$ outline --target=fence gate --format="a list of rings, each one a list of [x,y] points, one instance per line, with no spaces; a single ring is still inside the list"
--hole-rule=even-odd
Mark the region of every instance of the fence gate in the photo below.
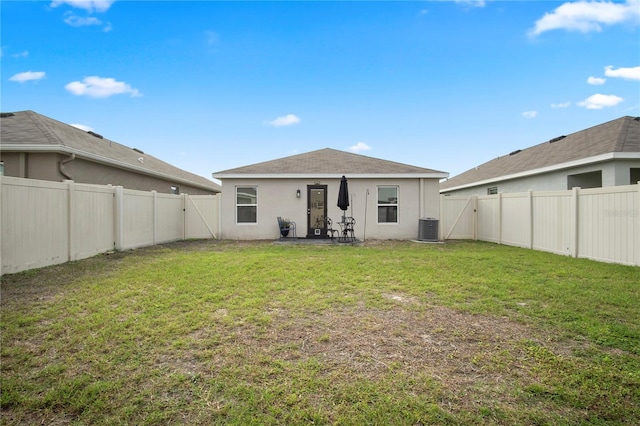
[[[451,239],[476,239],[476,226],[477,196],[443,196],[441,198],[440,209],[441,207],[440,218],[441,235],[444,240]]]

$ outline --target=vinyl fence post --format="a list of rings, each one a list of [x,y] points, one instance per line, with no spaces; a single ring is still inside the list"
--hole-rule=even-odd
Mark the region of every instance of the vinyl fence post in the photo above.
[[[121,186],[116,186],[114,189],[114,215],[115,219],[114,234],[114,248],[117,250],[123,250],[124,228],[124,188]]]
[[[68,199],[67,208],[68,244],[68,251],[67,255],[68,261],[76,260],[77,255],[76,244],[76,230],[75,195],[75,186],[74,181],[70,180],[64,181],[67,185],[67,193]]]
[[[151,191],[152,195],[152,244],[155,245],[157,244],[157,240],[158,212],[158,202],[157,193],[156,189]]]
[[[635,265],[640,267],[640,181],[636,183],[636,197],[635,210],[633,213],[636,219],[636,225],[635,223],[636,232],[636,236],[633,249],[635,252]]]
[[[533,250],[534,244],[534,210],[533,195],[533,191],[529,189],[528,193],[529,207],[529,248]]]
[[[503,225],[502,212],[502,193],[498,193],[498,244],[502,244],[502,229]]]
[[[2,178],[3,174],[0,174],[0,278],[3,274],[2,261],[2,236],[3,234],[2,223]]]
[[[577,258],[579,254],[578,246],[579,242],[579,193],[580,187],[572,187],[571,217],[572,223],[571,222],[570,250],[570,254],[572,258]]]
[[[223,238],[222,217],[223,210],[222,199],[222,195],[223,194],[219,193],[215,195],[216,199],[216,215],[217,215],[216,219],[218,235],[221,240]]]
[[[185,240],[187,235],[187,215],[186,211],[187,207],[187,202],[188,194],[184,193],[182,195],[181,193],[182,205],[182,218],[183,216],[182,225],[182,240]]]
[[[443,240],[444,216],[444,204],[445,200],[444,195],[440,194],[439,197],[439,215],[440,225],[438,231],[438,240],[441,241]]]

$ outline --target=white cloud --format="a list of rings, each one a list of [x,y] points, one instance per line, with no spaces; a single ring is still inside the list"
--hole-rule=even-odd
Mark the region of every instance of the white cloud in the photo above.
[[[587,83],[591,85],[602,85],[606,82],[606,78],[602,78],[590,76],[587,80]]]
[[[119,94],[129,94],[133,97],[143,96],[138,90],[133,88],[128,84],[124,82],[119,82],[112,78],[104,78],[97,76],[91,76],[83,79],[82,82],[76,81],[66,84],[64,88],[76,96],[88,96],[94,98],[105,98]]]
[[[551,108],[557,109],[562,108],[568,108],[571,104],[571,102],[563,102],[565,103],[551,104]]]
[[[106,12],[115,1],[116,0],[53,0],[50,5],[52,7],[57,7],[64,4],[71,6],[71,7],[83,9],[91,13],[94,11],[99,12]]]
[[[602,109],[605,107],[609,107],[614,106],[618,104],[624,100],[623,98],[613,95],[594,94],[583,101],[578,103],[578,105],[586,108],[587,109]]]
[[[455,0],[456,3],[462,4],[466,6],[475,7],[484,7],[485,5],[485,0]]]
[[[625,3],[616,3],[604,1],[588,1],[568,2],[561,5],[552,12],[546,14],[541,18],[535,22],[535,27],[529,31],[529,35],[533,37],[540,35],[544,32],[559,29],[563,29],[571,31],[579,31],[584,33],[594,31],[602,31],[602,25],[612,25],[626,22],[630,22],[636,25],[640,23],[640,8],[637,0],[630,0]]]
[[[82,17],[72,14],[68,14],[64,21],[67,24],[74,27],[87,26],[98,25],[102,25],[102,21],[94,17]]]
[[[28,71],[24,72],[18,73],[9,78],[10,81],[14,81],[22,83],[28,81],[37,81],[42,79],[46,76],[45,72],[37,72]]]
[[[363,142],[358,142],[357,144],[350,147],[349,148],[350,151],[355,152],[359,152],[371,150],[372,148],[365,143]]]
[[[623,68],[613,69],[613,66],[605,66],[605,75],[611,77],[617,77],[630,80],[640,80],[640,66],[629,68]]]
[[[81,124],[70,124],[70,125],[86,132],[90,131],[94,131],[94,129],[92,127]]]
[[[265,124],[275,127],[282,127],[289,126],[300,123],[300,118],[293,114],[289,114],[287,115],[278,117],[271,121],[266,121]]]
[[[17,58],[24,58],[28,57],[29,53],[29,52],[25,50],[25,51],[18,53],[13,54],[10,56]]]
[[[522,116],[528,119],[532,119],[536,117],[538,113],[536,112],[538,111],[527,111],[522,113]]]

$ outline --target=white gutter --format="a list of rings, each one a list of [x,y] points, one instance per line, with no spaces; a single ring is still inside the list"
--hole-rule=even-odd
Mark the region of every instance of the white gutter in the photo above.
[[[581,166],[607,161],[613,160],[636,159],[640,159],[640,152],[614,152],[572,161],[530,170],[513,174],[500,176],[444,189],[440,189],[440,193],[444,193],[457,190],[475,187],[494,183],[509,180],[541,174]]]
[[[239,173],[219,174],[213,173],[211,177],[218,179],[307,179],[339,179],[344,175],[351,179],[399,178],[435,178],[439,179],[448,178],[449,173],[443,172],[434,172],[432,173],[398,173],[394,174],[388,173],[377,173],[355,174],[343,173],[335,174],[323,173],[319,174],[309,173],[296,173],[274,174],[263,173],[259,174],[249,174]]]
[[[205,186],[196,182],[143,168],[102,156],[90,153],[70,147],[62,145],[35,145],[13,144],[1,144],[0,149],[4,151],[33,152],[48,152],[70,154],[74,154],[78,157],[88,159],[100,163],[114,166],[122,169],[134,171],[138,173],[160,178],[173,182],[185,184],[205,190],[210,191],[216,191],[214,187],[215,183],[212,182],[212,187]],[[217,190],[219,192],[222,190]]]

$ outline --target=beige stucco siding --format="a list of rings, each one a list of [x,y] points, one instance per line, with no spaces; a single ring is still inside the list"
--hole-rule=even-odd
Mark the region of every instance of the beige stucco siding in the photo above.
[[[340,179],[306,179],[290,178],[288,179],[224,179],[222,185],[221,238],[242,240],[257,239],[278,239],[277,217],[282,216],[296,222],[299,237],[305,237],[307,233],[307,185],[327,185],[327,215],[336,222],[340,221],[343,212],[337,207],[337,202]],[[358,239],[416,239],[420,215],[437,218],[439,213],[439,185],[437,179],[422,179],[422,186],[419,178],[403,179],[368,179],[349,178],[348,182],[351,204],[346,213],[356,219],[355,233]],[[257,224],[237,223],[236,212],[236,189],[237,187],[255,186],[257,190]],[[377,195],[379,186],[398,186],[398,223],[378,223],[377,210]],[[300,188],[301,198],[296,198],[296,192]],[[424,203],[421,209],[420,200]]]
[[[4,172],[6,176],[18,177],[52,181],[59,181],[65,179],[59,172],[59,155],[52,153],[36,153],[14,152],[0,152],[0,160],[4,162]]]
[[[187,193],[191,195],[210,195],[212,191],[207,191],[182,183],[133,172],[120,168],[85,160],[77,157],[71,161],[69,155],[49,153],[2,152],[0,158],[4,163],[5,176],[17,177],[53,181],[62,181],[70,178],[76,182],[92,184],[122,186],[126,188],[147,191],[154,190],[161,193],[171,193],[171,186],[177,186],[180,193]],[[68,176],[63,175],[60,170],[60,162],[70,160],[65,163],[64,169]]]
[[[598,171],[602,171],[602,186],[604,187],[634,184],[635,182],[630,182],[630,169],[640,167],[640,160],[629,159],[631,160],[621,160],[609,161],[591,164],[518,178],[507,180],[497,181],[476,186],[472,186],[458,190],[446,192],[445,195],[465,196],[474,195],[487,195],[488,188],[496,187],[498,192],[507,193],[533,191],[544,191],[565,190],[570,189],[568,186],[568,176]]]
[[[77,159],[67,164],[66,168],[76,181],[95,184],[109,184],[121,186],[127,188],[148,191],[155,190],[161,193],[171,193],[171,186],[177,186],[180,193],[187,193],[191,195],[210,195],[211,191],[205,191],[201,189],[177,182],[158,178],[98,163],[87,161],[81,159]]]

